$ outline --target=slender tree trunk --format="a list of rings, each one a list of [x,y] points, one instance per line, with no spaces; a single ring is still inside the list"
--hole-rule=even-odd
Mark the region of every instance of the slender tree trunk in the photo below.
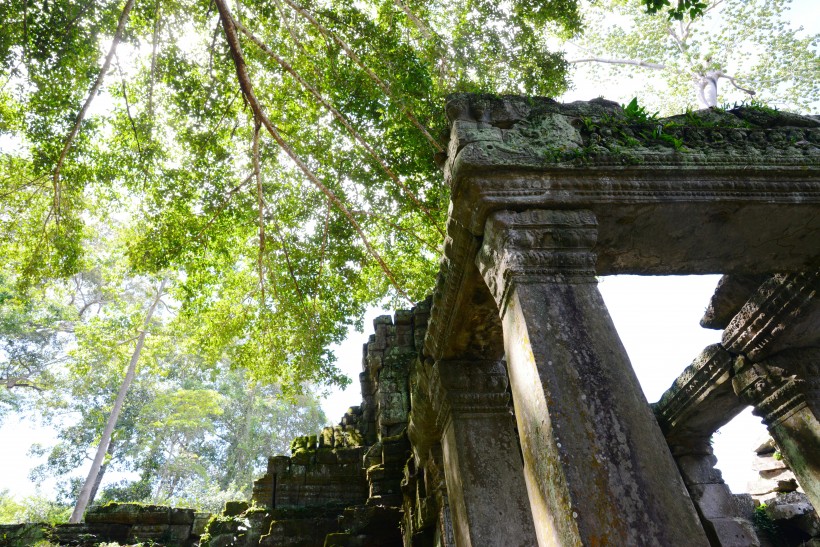
[[[81,490],[79,497],[68,523],[80,523],[91,498],[91,493],[103,463],[104,457],[108,449],[112,435],[122,409],[126,395],[133,381],[136,369],[150,322],[163,293],[166,281],[163,280],[158,289],[157,294],[148,311],[145,318],[142,331],[140,333],[124,379],[121,385],[105,427],[90,470]]]
[[[105,473],[109,464],[110,459],[113,453],[113,448],[115,443],[112,441],[110,441],[106,453],[109,457],[109,461],[107,461],[101,466],[93,485],[89,496],[88,505],[92,504],[96,498],[97,493]]]
[[[160,497],[163,489],[170,480],[169,476],[170,474],[170,464],[174,456],[176,444],[172,437],[168,448],[165,454],[163,465],[160,474],[160,479],[158,483],[157,488],[154,494],[154,502],[160,502],[161,498]],[[169,498],[170,496],[170,489],[169,491]]]

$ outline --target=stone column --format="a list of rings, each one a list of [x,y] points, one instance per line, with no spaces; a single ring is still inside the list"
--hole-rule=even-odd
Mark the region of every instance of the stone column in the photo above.
[[[506,356],[525,468],[525,477],[539,545],[648,545],[680,546],[709,545],[663,436],[646,401],[596,285],[594,245],[598,234],[595,214],[581,210],[532,210],[521,212],[498,211],[488,218],[477,264],[499,306],[502,321]]]
[[[535,542],[535,533],[527,499],[522,463],[509,406],[507,374],[503,363],[495,361],[440,361],[434,366],[432,382],[437,392],[433,399],[437,402],[446,482],[456,544],[460,547],[531,547]]]
[[[736,393],[747,402],[755,407],[754,413],[762,418],[772,436],[775,440],[789,466],[795,474],[800,485],[815,507],[820,507],[820,431],[820,423],[812,405],[808,404],[806,394],[807,390],[806,381],[778,366],[765,363],[753,363],[740,355],[735,362],[735,374],[733,382]]]

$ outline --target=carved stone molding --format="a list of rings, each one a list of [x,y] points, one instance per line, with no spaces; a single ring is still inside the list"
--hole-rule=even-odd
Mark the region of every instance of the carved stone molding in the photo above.
[[[719,343],[707,347],[701,353],[680,375],[654,406],[654,410],[660,426],[668,441],[672,438],[708,438],[715,431],[730,421],[746,406],[733,392],[731,381],[733,358]]]
[[[817,297],[820,286],[820,271],[805,272],[775,275],[762,284],[730,322],[723,335],[723,344],[730,352],[743,355],[756,362],[786,347],[814,346],[820,336],[817,316],[820,312],[820,301]]]
[[[487,219],[483,244],[476,259],[476,263],[502,313],[507,296],[513,282],[523,283],[572,278],[573,282],[594,282],[596,255],[590,250],[595,246],[597,235],[597,222],[594,214],[585,210],[529,210],[521,212],[500,211],[493,214]]]
[[[799,387],[806,398],[807,403],[815,415],[820,417],[820,347],[809,347],[805,348],[796,348],[783,351],[764,360],[766,365],[782,369],[795,376],[800,380]]]
[[[409,382],[410,410],[408,418],[407,434],[410,441],[417,467],[422,467],[426,464],[431,447],[440,441],[441,432],[437,425],[437,414],[430,398],[430,375],[433,363],[431,359],[422,360],[418,359],[412,363]]]
[[[430,380],[431,400],[437,416],[437,424],[440,431],[444,429],[448,420],[456,413],[461,416],[508,413],[509,394],[507,390],[508,380],[504,363],[499,361],[440,361],[433,366]]]
[[[742,308],[749,298],[770,276],[766,275],[724,275],[719,281],[702,318],[699,324],[704,328],[719,330],[725,329],[734,317]]]
[[[770,429],[774,427],[798,410],[807,406],[800,379],[781,368],[752,362],[740,355],[735,361],[734,368],[735,374],[732,381],[735,391],[740,398],[755,407],[754,414],[760,416]]]
[[[437,283],[433,293],[431,311],[430,322],[436,325],[435,329],[429,330],[425,342],[425,353],[433,357],[438,357],[447,342],[447,336],[452,328],[451,323],[454,319],[452,310],[456,309],[457,300],[462,294],[461,287],[463,283],[467,267],[478,249],[478,241],[466,229],[450,217],[447,224],[447,233],[444,243]]]

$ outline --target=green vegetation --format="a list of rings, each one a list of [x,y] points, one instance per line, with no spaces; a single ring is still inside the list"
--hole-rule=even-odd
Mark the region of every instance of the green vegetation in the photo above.
[[[67,522],[71,512],[71,506],[56,503],[40,495],[27,496],[21,500],[16,500],[9,494],[8,490],[2,490],[0,494],[0,524],[7,524],[23,522],[44,523],[53,525]]]
[[[488,1],[342,0],[295,0],[51,1],[0,1],[0,260],[0,416],[32,410],[58,429],[57,443],[32,449],[48,461],[33,472],[37,479],[69,473],[94,461],[85,480],[61,484],[60,502],[77,502],[74,522],[94,499],[183,503],[210,508],[247,489],[265,454],[285,449],[290,438],[315,431],[323,420],[314,393],[347,384],[331,350],[372,304],[405,306],[426,297],[435,282],[450,194],[434,162],[445,153],[437,136],[445,129],[444,96],[457,90],[556,96],[569,87],[568,62],[547,40],[575,37],[588,49],[626,56],[651,56],[672,88],[671,108],[692,76],[722,71],[748,40],[760,42],[766,71],[747,58],[732,82],[749,81],[761,95],[804,106],[816,98],[816,39],[788,29],[778,17],[785,0],[678,2],[671,19],[693,32],[670,45],[670,18],[646,15],[663,8],[664,0],[611,0],[580,6],[576,0],[503,4]],[[672,125],[658,126],[650,108],[633,100],[614,126],[615,153],[626,164],[639,161],[629,149],[646,141],[683,151],[688,143]],[[597,152],[592,144],[580,150],[547,149],[546,161],[581,161]],[[707,40],[694,37],[698,22],[718,12],[727,22]],[[134,471],[140,478],[97,489],[108,470]],[[600,8],[635,19],[623,29],[606,25]],[[585,119],[587,134],[604,131]]]
[[[49,461],[35,472],[41,477],[92,464],[86,480],[63,486],[63,500],[78,500],[71,520],[77,523],[109,467],[137,471],[142,478],[100,493],[101,499],[176,500],[188,490],[208,498],[215,488],[245,490],[258,465],[260,432],[276,429],[278,417],[291,416],[289,429],[307,425],[311,398],[283,413],[272,400],[290,401],[317,388],[347,385],[330,349],[374,302],[412,302],[426,296],[434,280],[448,198],[432,157],[443,150],[435,137],[443,128],[443,97],[448,91],[489,89],[554,95],[567,87],[565,64],[538,39],[549,27],[568,36],[581,28],[575,0],[555,0],[548,8],[522,4],[509,11],[493,3],[328,2],[185,0],[168,3],[59,1],[40,4],[16,0],[0,4],[4,30],[0,43],[0,257],[3,263],[0,335],[8,362],[0,408],[12,411],[33,405],[54,423],[71,414],[56,446],[34,448]],[[25,386],[38,393],[18,397]],[[269,425],[254,423],[257,414]]]
[[[770,543],[776,547],[783,545],[783,533],[779,526],[772,520],[766,512],[766,504],[762,504],[755,508],[752,518],[752,522],[756,530],[762,535],[769,540]]]

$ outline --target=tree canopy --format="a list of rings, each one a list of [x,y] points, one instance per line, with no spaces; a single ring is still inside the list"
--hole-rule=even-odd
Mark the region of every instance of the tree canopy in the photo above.
[[[296,398],[305,385],[345,385],[330,350],[374,303],[407,305],[426,296],[435,281],[449,197],[435,162],[443,156],[444,98],[448,92],[469,91],[557,96],[569,87],[573,67],[594,65],[654,72],[663,78],[662,101],[643,96],[641,102],[666,111],[754,97],[782,107],[804,109],[818,101],[818,37],[788,26],[782,16],[790,0],[548,0],[543,2],[336,0],[102,0],[6,0],[0,8],[0,261],[0,418],[22,402],[12,392],[42,392],[36,408],[61,429],[57,444],[34,450],[49,459],[35,474],[62,474],[85,465],[95,444],[98,453],[81,491],[78,479],[63,485],[66,501],[80,493],[73,520],[91,498],[181,502],[247,487],[264,453],[325,420],[311,396]],[[97,490],[108,467],[137,471],[140,479]],[[0,502],[2,511],[32,511]]]
[[[48,281],[92,270],[89,249],[102,239],[114,239],[128,275],[169,279],[169,292],[203,359],[223,359],[294,391],[305,382],[344,385],[329,350],[373,303],[406,305],[425,296],[434,282],[449,195],[435,166],[444,120],[444,95],[456,91],[508,92],[556,96],[569,86],[568,68],[588,60],[661,72],[671,89],[663,95],[665,104],[692,105],[693,84],[708,105],[718,101],[718,79],[791,107],[817,101],[817,38],[787,27],[779,17],[789,0],[611,0],[580,5],[577,0],[530,2],[367,0],[353,3],[336,0],[206,0],[147,1],[11,0],[0,4],[4,32],[0,40],[0,257],[5,263],[3,282],[23,301],[31,291],[49,292]],[[565,58],[561,44],[569,38],[576,49]]]
[[[567,61],[577,69],[592,67],[601,83],[635,79],[641,83],[638,89],[642,102],[670,114],[680,112],[687,108],[703,108],[743,102],[758,101],[770,107],[806,112],[817,108],[820,92],[817,82],[820,75],[820,34],[805,31],[802,26],[794,26],[789,19],[790,0],[704,0],[700,2],[683,0],[666,16],[649,13],[637,2],[622,0],[606,0],[599,2],[583,2],[582,11],[585,25],[584,34],[563,44]],[[650,7],[655,0],[645,0]],[[656,3],[660,8],[665,0]]]
[[[343,338],[347,325],[358,322],[366,305],[381,301],[410,302],[424,298],[434,281],[448,199],[433,159],[442,150],[437,137],[443,128],[443,97],[448,91],[473,90],[556,95],[568,86],[562,56],[546,49],[541,38],[547,30],[569,36],[581,27],[575,0],[506,4],[477,0],[459,3],[404,0],[359,2],[274,0],[204,1],[11,0],[0,5],[5,30],[0,40],[0,109],[3,152],[0,161],[0,257],[6,266],[7,281],[23,292],[89,269],[88,248],[99,237],[117,237],[133,275],[171,275],[171,296],[181,304],[181,316],[194,320],[202,354],[228,354],[230,363],[292,387],[309,380],[343,385],[327,347]],[[98,227],[113,221],[120,227],[116,235],[100,235]]]

